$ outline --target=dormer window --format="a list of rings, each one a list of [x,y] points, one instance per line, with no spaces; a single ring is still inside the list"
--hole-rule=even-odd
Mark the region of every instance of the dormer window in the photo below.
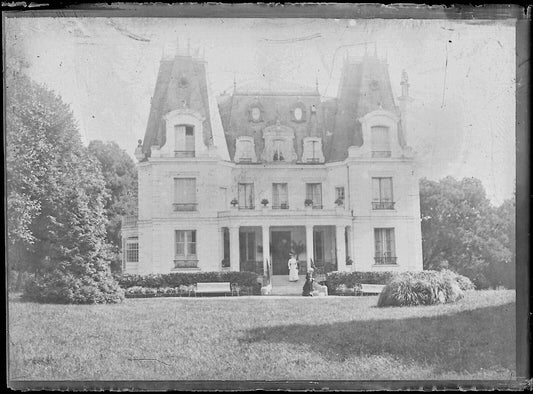
[[[234,160],[237,163],[249,163],[257,161],[256,157],[253,137],[247,136],[241,136],[236,139],[236,148]]]
[[[285,160],[283,154],[283,140],[275,140],[274,143],[274,148],[273,161],[283,161]]]
[[[175,136],[174,151],[175,157],[195,157],[195,136],[194,127],[190,125],[175,125],[174,128]]]
[[[382,126],[372,126],[371,129],[372,155],[372,157],[377,158],[384,158],[391,157],[391,148],[389,128]]]
[[[324,163],[324,156],[322,150],[322,143],[321,138],[317,137],[306,137],[303,141],[303,152],[301,160],[305,163]]]

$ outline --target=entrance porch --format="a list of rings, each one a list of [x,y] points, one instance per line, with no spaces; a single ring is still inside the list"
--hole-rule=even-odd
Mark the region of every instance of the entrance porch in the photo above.
[[[290,226],[265,225],[261,226],[234,226],[221,228],[223,249],[222,267],[234,271],[248,271],[263,275],[267,283],[272,283],[271,279],[272,275],[288,277],[288,268],[287,264],[292,252],[299,263],[299,275],[304,278],[310,268],[314,268],[314,275],[317,280],[323,280],[327,272],[346,269],[346,261],[347,251],[351,251],[351,226],[337,225],[300,225]],[[302,280],[300,287],[304,285]]]

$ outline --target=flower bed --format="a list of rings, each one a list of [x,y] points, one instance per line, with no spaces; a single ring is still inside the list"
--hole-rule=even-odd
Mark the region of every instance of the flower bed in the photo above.
[[[260,294],[260,285],[258,282],[258,275],[251,272],[239,272],[223,271],[221,272],[175,273],[142,275],[134,274],[122,274],[116,278],[120,286],[125,289],[125,297],[130,298],[153,297],[172,297],[195,296],[194,287],[197,283],[206,282],[230,282],[234,294],[249,295]]]

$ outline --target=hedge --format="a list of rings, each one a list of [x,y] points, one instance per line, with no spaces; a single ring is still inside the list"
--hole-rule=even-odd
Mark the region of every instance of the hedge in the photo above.
[[[335,271],[327,274],[326,279],[326,285],[328,288],[328,294],[332,295],[344,293],[343,289],[353,289],[358,287],[362,284],[379,284],[383,285],[389,282],[395,273],[388,271],[355,272],[341,272]]]
[[[459,284],[458,279],[461,280],[460,276],[450,271],[422,271],[420,272],[405,272],[395,275],[382,291],[379,297],[377,307],[394,306],[404,306],[427,305],[454,302],[460,299],[465,295]]]
[[[123,274],[116,277],[118,284],[126,290],[133,287],[156,289],[181,288],[179,287],[194,285],[200,282],[230,282],[231,285],[238,286],[243,289],[252,289],[252,293],[260,292],[260,286],[257,281],[258,275],[252,272],[224,271],[219,271],[215,272],[182,272],[162,274],[149,274],[145,275],[131,274]]]

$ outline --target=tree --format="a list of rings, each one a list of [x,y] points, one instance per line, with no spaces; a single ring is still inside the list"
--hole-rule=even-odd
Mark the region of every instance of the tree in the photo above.
[[[422,179],[420,185],[424,269],[438,269],[449,268],[472,279],[478,288],[493,287],[502,284],[502,272],[512,260],[513,253],[509,239],[513,237],[509,232],[514,226],[514,218],[504,215],[502,209],[491,206],[481,182],[474,178],[465,178],[459,181],[451,177],[446,177],[438,182]]]
[[[105,237],[106,218],[104,214],[105,183],[97,162],[83,145],[71,110],[59,97],[45,87],[34,82],[22,73],[7,74],[6,105],[6,156],[8,231],[8,261],[10,268],[33,273],[33,277],[24,292],[25,297],[32,300],[50,302],[111,302],[121,300],[121,291],[110,275],[108,264],[108,247]]]
[[[108,221],[106,227],[107,241],[112,247],[112,251],[114,256],[111,267],[113,271],[119,271],[121,266],[119,257],[119,252],[121,248],[121,218],[125,215],[135,215],[137,208],[137,173],[135,165],[129,155],[114,142],[91,141],[88,147],[89,151],[98,159],[104,177],[107,194],[104,209]]]

